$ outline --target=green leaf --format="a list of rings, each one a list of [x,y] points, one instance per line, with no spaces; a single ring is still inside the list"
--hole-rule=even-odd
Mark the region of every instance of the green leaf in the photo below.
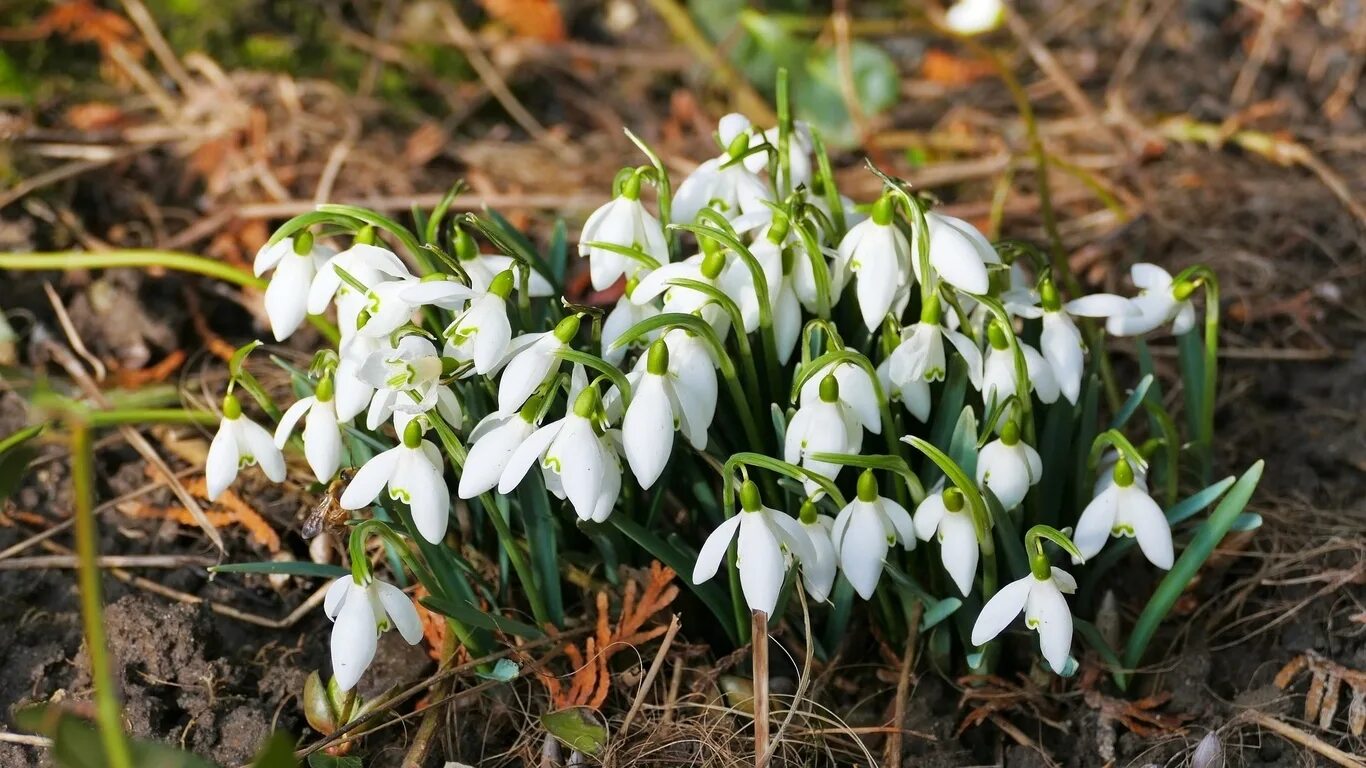
[[[1109,429],[1122,429],[1144,401],[1150,388],[1154,381],[1154,377],[1151,373],[1143,377],[1122,406],[1109,425]]]
[[[975,413],[971,406],[965,406],[961,411],[949,444],[948,454],[962,469],[967,476],[975,478],[978,454],[977,441],[977,425]]]
[[[1126,668],[1136,668],[1158,627],[1189,584],[1232,526],[1247,504],[1256,488],[1264,468],[1264,462],[1259,460],[1238,480],[1201,527],[1158,587],[1140,615],[1126,646],[1124,658]]]
[[[477,672],[477,676],[483,679],[499,682],[508,682],[517,678],[520,673],[520,667],[514,662],[509,659],[504,658],[497,661],[491,671],[487,672]]]
[[[564,620],[563,598],[560,581],[558,540],[556,535],[555,520],[551,510],[549,495],[545,488],[539,472],[529,472],[519,487],[518,494],[524,527],[533,570],[545,599],[549,618],[557,626],[563,626]]]
[[[336,565],[306,561],[263,561],[257,562],[224,564],[207,568],[210,573],[280,574],[293,576],[336,579],[349,574],[349,570]]]
[[[255,758],[251,764],[252,768],[296,768],[299,764],[294,755],[295,739],[287,733],[282,731],[276,731],[267,741],[257,753]]]
[[[1127,689],[1128,675],[1116,651],[1107,643],[1097,627],[1089,621],[1074,617],[1073,622],[1074,627],[1085,642],[1093,648],[1110,669],[1117,685],[1122,691]]]
[[[549,733],[571,749],[591,756],[599,753],[606,744],[608,732],[591,709],[575,707],[541,715],[541,723]]]
[[[15,715],[16,724],[24,730],[38,733],[53,740],[52,759],[59,768],[108,768],[109,764],[98,729],[94,724],[55,705],[39,705],[19,710]],[[171,746],[149,741],[129,740],[129,747],[135,768],[218,768],[213,764],[194,755]]]
[[[17,431],[0,441],[0,502],[2,502],[17,490],[29,465],[37,454],[37,449],[32,443],[33,439],[43,432],[46,425],[40,424]]]
[[[494,631],[499,631],[527,639],[538,639],[545,636],[544,632],[531,625],[480,610],[468,604],[462,604],[440,597],[428,596],[421,599],[422,604],[437,613],[457,620],[466,625]]]

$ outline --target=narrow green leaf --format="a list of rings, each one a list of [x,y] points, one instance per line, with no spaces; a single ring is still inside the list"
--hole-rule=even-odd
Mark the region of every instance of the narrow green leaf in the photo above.
[[[1123,428],[1142,404],[1147,396],[1148,392],[1154,381],[1154,377],[1151,373],[1142,378],[1110,423],[1109,428],[1119,430]]]
[[[280,574],[293,576],[335,579],[350,573],[348,569],[336,565],[306,561],[264,561],[260,562],[234,563],[208,567],[209,573],[223,573]]]
[[[1127,690],[1128,675],[1117,653],[1105,640],[1096,626],[1088,621],[1074,617],[1073,624],[1077,632],[1087,644],[1093,648],[1110,669],[1112,675],[1120,691]]]
[[[457,620],[466,625],[493,631],[498,631],[528,639],[538,639],[544,637],[545,633],[534,626],[498,615],[482,611],[470,604],[461,604],[453,600],[432,596],[428,596],[421,599],[423,605],[440,614]]]

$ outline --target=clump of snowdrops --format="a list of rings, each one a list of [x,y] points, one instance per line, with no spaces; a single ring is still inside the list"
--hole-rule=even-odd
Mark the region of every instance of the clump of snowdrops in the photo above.
[[[573,249],[561,223],[543,250],[497,215],[414,214],[413,230],[367,209],[327,205],[285,223],[257,255],[256,272],[273,271],[264,301],[276,341],[286,339],[309,318],[335,317],[336,341],[293,375],[299,398],[281,412],[243,365],[249,346],[236,358],[207,464],[209,495],[217,496],[250,464],[278,483],[290,473],[325,486],[353,468],[338,501],[349,512],[350,570],[338,574],[326,596],[335,687],[350,691],[373,659],[378,634],[393,627],[411,644],[423,635],[414,603],[400,587],[416,580],[473,656],[489,651],[498,632],[533,637],[565,621],[561,561],[590,566],[612,580],[619,564],[658,559],[685,576],[696,597],[685,613],[685,629],[733,645],[801,610],[809,610],[817,653],[830,654],[860,621],[877,622],[884,637],[908,637],[912,620],[940,665],[986,671],[1003,662],[1001,649],[1037,634],[1035,658],[1060,675],[1073,674],[1081,638],[1123,683],[1161,620],[1225,532],[1259,523],[1242,510],[1261,470],[1210,484],[1218,317],[1217,283],[1201,266],[1173,275],[1153,264],[1132,265],[1133,296],[1083,292],[1061,258],[1021,242],[992,243],[977,229],[890,176],[876,199],[853,201],[840,194],[819,137],[783,110],[778,127],[761,131],[735,113],[719,121],[714,152],[675,186],[655,153],[632,135],[648,162],[618,172],[608,200],[589,216]],[[1181,353],[1186,429],[1167,411],[1142,335],[1175,333]],[[1107,587],[1124,581],[1128,592],[1158,583],[1135,625],[1089,621]],[[583,307],[561,299],[573,250],[603,304]],[[1139,372],[1128,387],[1118,381],[1105,347],[1112,337],[1127,337]],[[276,423],[269,429],[244,411],[240,392],[252,395]],[[501,566],[493,581],[467,561],[470,550]],[[371,568],[376,547],[388,553],[389,582]],[[455,504],[468,504],[468,526],[450,526]]]

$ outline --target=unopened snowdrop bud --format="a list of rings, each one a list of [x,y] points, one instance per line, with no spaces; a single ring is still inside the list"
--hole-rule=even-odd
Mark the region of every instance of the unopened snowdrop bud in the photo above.
[[[871,218],[852,227],[840,243],[836,260],[837,269],[851,274],[856,278],[856,294],[862,318],[870,331],[875,330],[890,310],[900,288],[909,284],[912,257],[909,244],[894,222],[894,198],[887,192],[874,205]]]
[[[831,517],[819,514],[815,504],[808,498],[803,502],[799,515],[799,523],[811,541],[814,557],[813,561],[802,563],[802,575],[803,585],[810,597],[817,602],[825,602],[829,597],[837,574],[838,558],[829,534],[834,522]]]
[[[973,627],[970,641],[977,646],[984,645],[998,635],[1023,611],[1025,618],[1026,626],[1039,634],[1041,650],[1045,659],[1054,671],[1060,674],[1066,669],[1072,638],[1072,616],[1064,595],[1076,592],[1076,582],[1070,574],[1056,567],[1050,567],[1046,558],[1037,554],[1031,560],[1031,573],[1002,587],[983,607]]]
[[[419,535],[431,543],[439,543],[444,538],[449,519],[450,497],[443,475],[441,455],[435,445],[423,438],[421,423],[414,419],[405,427],[400,445],[374,456],[360,468],[343,493],[339,501],[341,507],[350,511],[371,505],[386,486],[390,499],[408,504]]]
[[[205,466],[207,495],[210,501],[216,500],[233,481],[241,468],[257,464],[272,482],[283,482],[286,471],[283,455],[274,443],[269,432],[242,414],[241,405],[235,395],[227,394],[223,402],[223,416],[218,430],[210,444]]]
[[[985,445],[979,453],[976,474],[977,483],[990,489],[1005,510],[1011,510],[1022,502],[1031,486],[1038,483],[1042,475],[1042,466],[1040,456],[1034,448],[1020,440],[1020,431],[1016,420],[1007,421],[1001,431],[1000,438]]]
[[[514,275],[511,270],[504,270],[494,278],[487,292],[473,301],[443,332],[445,342],[444,354],[461,362],[473,361],[473,371],[484,376],[494,369],[504,358],[511,340],[511,325],[508,318],[506,301],[513,288]]]
[[[1099,553],[1111,536],[1135,537],[1145,557],[1154,565],[1165,570],[1170,569],[1174,561],[1174,550],[1170,526],[1161,508],[1148,494],[1145,486],[1136,482],[1135,471],[1126,458],[1120,458],[1113,467],[1113,482],[1098,493],[1083,511],[1077,523],[1074,542],[1083,556],[1088,559]]]
[[[995,29],[1000,26],[1004,18],[1005,10],[1003,0],[958,0],[945,12],[945,24],[952,31],[964,36],[975,36]]]
[[[715,575],[732,540],[737,538],[737,563],[743,595],[750,610],[771,615],[775,607],[790,564],[789,553],[805,566],[816,561],[817,556],[810,539],[799,523],[785,513],[763,506],[757,486],[751,481],[745,480],[740,489],[741,511],[725,521],[709,535],[698,556],[692,578],[694,584],[704,583]]]
[[[908,551],[914,548],[916,539],[912,516],[897,502],[880,496],[876,479],[872,470],[865,470],[858,480],[857,497],[840,512],[832,527],[831,537],[842,570],[859,595],[866,600],[871,598],[883,571],[885,558],[892,544],[899,543]]]
[[[971,591],[979,560],[979,547],[974,526],[962,491],[954,486],[939,492],[928,495],[915,510],[914,521],[916,535],[924,542],[936,536],[940,544],[941,561],[963,596],[967,596]]]
[[[264,301],[266,312],[275,340],[281,341],[290,336],[302,323],[308,313],[307,300],[309,289],[320,267],[334,254],[331,249],[316,244],[311,233],[304,229],[294,236],[261,248],[256,255],[253,267],[254,273],[258,276],[273,268],[274,272],[265,292]]]
[[[331,637],[331,655],[334,679],[340,691],[351,691],[373,660],[379,635],[391,628],[396,628],[407,643],[416,645],[423,637],[422,624],[412,600],[397,587],[371,577],[359,580],[350,573],[334,581],[325,593],[324,612],[335,623]]]
[[[637,263],[630,256],[590,243],[602,243],[624,248],[637,249],[661,264],[669,263],[669,253],[662,225],[639,201],[640,183],[639,173],[632,173],[624,182],[617,197],[591,214],[584,226],[579,247],[580,256],[590,258],[590,279],[595,290],[606,290],[622,276],[635,274]]]
[[[337,414],[334,399],[335,389],[331,377],[325,377],[319,383],[313,396],[302,398],[285,411],[275,432],[274,441],[277,448],[283,449],[299,420],[305,418],[303,437],[305,457],[316,478],[321,482],[327,482],[334,477],[340,465],[342,448],[341,427]]]

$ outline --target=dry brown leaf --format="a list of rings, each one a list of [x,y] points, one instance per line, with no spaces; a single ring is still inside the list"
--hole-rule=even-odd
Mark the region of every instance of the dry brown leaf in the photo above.
[[[1285,690],[1307,669],[1310,673],[1310,684],[1306,695],[1303,716],[1306,721],[1315,722],[1321,730],[1330,730],[1339,706],[1342,686],[1346,685],[1352,694],[1346,713],[1349,732],[1357,738],[1366,733],[1366,673],[1336,663],[1311,651],[1294,658],[1279,671],[1273,682],[1277,688]]]
[[[264,518],[231,490],[226,490],[206,513],[209,522],[216,528],[234,524],[241,526],[252,540],[273,554],[279,552],[281,547],[279,536]],[[116,506],[123,515],[139,519],[157,519],[168,520],[187,527],[199,527],[197,522],[186,507],[176,505],[161,506],[139,501],[129,501]],[[185,489],[191,494],[199,498],[207,499],[206,482],[203,477],[197,477],[184,482]]]
[[[553,0],[480,0],[480,4],[490,17],[509,28],[516,36],[548,42],[564,41],[566,35],[564,21],[558,6]]]

